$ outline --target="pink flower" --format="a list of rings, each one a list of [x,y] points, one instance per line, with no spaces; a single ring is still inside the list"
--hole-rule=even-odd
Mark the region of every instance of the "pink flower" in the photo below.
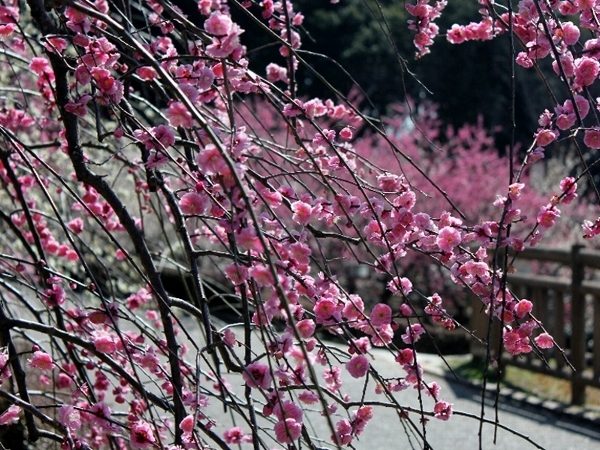
[[[447,402],[442,400],[437,402],[434,407],[434,414],[435,418],[446,421],[451,417],[452,413],[452,408],[453,404]]]
[[[364,318],[364,303],[362,299],[357,295],[353,294],[349,296],[349,300],[345,304],[343,308],[342,313],[345,318],[349,320],[355,320]]]
[[[290,418],[284,420],[276,423],[274,428],[276,439],[279,443],[291,443],[299,438],[301,434],[302,430],[302,423]]]
[[[583,142],[586,146],[592,149],[600,149],[600,129],[589,129],[591,130],[586,130],[584,135]]]
[[[405,317],[409,317],[413,315],[414,313],[413,309],[408,304],[404,303],[400,306],[400,314]]]
[[[584,97],[580,95],[574,95],[575,103],[582,119],[586,117],[590,110],[590,105],[587,99]]]
[[[148,422],[140,420],[132,424],[130,430],[130,443],[132,448],[148,448],[153,447],[156,440],[153,432],[153,428]]]
[[[95,81],[98,88],[102,93],[107,94],[113,94],[117,92],[121,84],[111,75],[110,71],[104,68],[94,67],[91,71],[92,77]]]
[[[249,275],[248,268],[245,266],[238,265],[233,263],[225,268],[225,273],[227,277],[233,284],[238,285],[242,284],[247,280]]]
[[[448,41],[453,44],[459,44],[463,43],[467,39],[464,26],[459,25],[455,24],[450,28],[452,29],[447,30],[446,36]]]
[[[225,344],[232,348],[234,347],[237,342],[235,333],[230,329],[228,327],[223,333],[222,339]]]
[[[298,398],[302,403],[311,405],[319,402],[319,397],[315,392],[311,391],[304,391],[298,395]]]
[[[70,405],[64,405],[59,408],[58,414],[58,420],[60,424],[69,429],[73,431],[78,430],[81,426],[81,417],[79,411]]]
[[[347,445],[351,443],[353,439],[352,432],[353,431],[351,423],[346,419],[341,419],[336,425],[335,430],[335,434],[331,436],[331,440],[339,445]]]
[[[574,177],[565,177],[560,183],[560,187],[563,193],[563,196],[561,202],[565,204],[569,204],[578,196],[576,192],[577,188],[577,184]]]
[[[322,323],[326,322],[330,320],[336,316],[338,312],[338,307],[337,301],[330,298],[322,298],[317,301],[313,309],[314,315],[315,313],[315,318],[318,323]]]
[[[109,431],[113,431],[115,428],[110,419],[112,414],[110,407],[103,402],[100,402],[93,405],[87,415],[88,419],[91,423],[101,427],[102,428]]]
[[[353,137],[353,133],[351,129],[349,127],[345,127],[341,129],[339,133],[340,137],[345,140],[349,140]]]
[[[267,204],[273,208],[278,208],[282,203],[282,196],[280,192],[276,191],[272,191],[268,189],[264,189],[260,191],[260,194],[264,199]]]
[[[600,68],[600,63],[596,60],[589,57],[585,56],[580,58],[579,58],[574,61],[575,67],[575,85],[579,87],[589,86],[595,81],[598,76]]]
[[[85,94],[79,98],[76,102],[70,101],[65,106],[65,110],[79,117],[84,117],[87,112],[87,104],[92,98],[90,94]]]
[[[544,149],[541,147],[536,147],[529,155],[527,159],[528,164],[529,163],[534,163],[542,159],[544,159],[545,155],[544,154]]]
[[[30,367],[37,369],[49,371],[53,369],[53,361],[51,355],[42,351],[34,351],[32,358],[28,362]]]
[[[187,415],[180,423],[179,428],[185,433],[189,434],[193,432],[195,424],[194,423],[194,416],[192,415]]]
[[[141,66],[143,67],[139,67],[136,71],[142,80],[147,81],[151,81],[156,78],[157,74],[155,69],[151,67],[147,66]]]
[[[571,22],[563,22],[562,25],[562,36],[563,40],[566,45],[573,45],[579,41],[580,35],[580,31],[578,27]]]
[[[214,11],[210,16],[204,23],[204,29],[210,34],[217,36],[225,36],[229,34],[232,29],[233,23],[229,15],[223,14],[218,11]]]
[[[221,174],[228,171],[227,165],[218,148],[214,144],[210,144],[200,151],[196,157],[196,161],[202,173],[209,175]]]
[[[537,145],[541,147],[545,147],[556,140],[559,136],[558,131],[550,129],[542,129],[535,134]]]
[[[270,270],[267,266],[263,265],[254,265],[249,269],[248,274],[259,286],[268,286],[273,284],[274,280]]]
[[[452,252],[455,247],[461,243],[462,239],[459,231],[455,228],[450,226],[446,226],[440,230],[437,238],[436,243],[442,251]]]
[[[16,405],[11,405],[0,417],[0,426],[14,424],[19,421],[19,415],[21,411],[20,407]]]
[[[553,338],[547,333],[542,333],[534,339],[535,342],[539,348],[544,349],[552,348],[554,344]]]
[[[301,408],[293,402],[288,400],[283,402],[279,401],[273,410],[273,414],[280,420],[291,418],[298,422],[302,422],[303,413]]]
[[[293,213],[292,218],[294,221],[304,226],[308,225],[308,224],[312,218],[312,214],[313,210],[311,206],[307,203],[300,201],[296,201],[291,204],[291,208]]]
[[[303,339],[307,339],[311,337],[314,333],[316,326],[313,320],[309,319],[305,319],[300,321],[296,325],[297,329],[300,335]]]
[[[560,217],[560,211],[556,208],[552,206],[548,205],[541,208],[537,216],[537,221],[540,226],[546,228],[551,228],[555,223],[556,219]]]
[[[252,388],[261,389],[268,389],[271,385],[272,381],[272,377],[268,366],[263,364],[259,362],[255,362],[248,365],[245,369],[243,373],[243,378],[247,385]]]
[[[215,75],[212,69],[208,67],[204,67],[198,71],[198,75],[197,82],[197,86],[200,91],[205,91],[212,87],[215,77]]]
[[[115,336],[105,331],[99,330],[94,334],[93,338],[93,342],[97,351],[102,353],[106,353],[110,354],[116,351],[116,341]]]
[[[367,358],[363,355],[356,355],[345,364],[346,368],[352,377],[357,378],[361,378],[366,375],[370,367],[370,364]]]
[[[412,287],[413,287],[412,283],[408,278],[404,277],[395,277],[387,284],[387,288],[394,294],[399,293],[406,295],[410,294],[412,291]]]
[[[517,317],[520,319],[524,318],[526,314],[530,313],[533,307],[533,305],[531,301],[524,299],[520,301],[519,301],[516,306],[514,311]]]
[[[64,290],[61,286],[57,284],[53,284],[51,288],[45,290],[44,293],[47,297],[42,300],[51,308],[55,308],[54,307],[63,305],[66,301],[66,294]]]
[[[583,237],[587,239],[590,239],[600,234],[600,217],[593,222],[586,219],[582,224],[582,227],[585,233]],[[0,375],[1,371],[2,364],[0,364]],[[1,357],[1,352],[0,355]]]
[[[74,233],[76,234],[80,234],[83,230],[84,226],[83,220],[80,218],[75,218],[67,223],[67,227]]]
[[[521,193],[526,184],[523,183],[514,183],[510,185],[509,186],[509,192],[508,197],[512,200],[517,200],[521,197]]]
[[[195,216],[203,215],[208,205],[208,199],[206,196],[202,196],[194,192],[190,192],[183,195],[179,203],[182,213],[186,215]]]
[[[33,57],[29,65],[30,68],[36,75],[41,76],[48,73],[52,73],[52,69],[50,64],[47,58],[43,57]]]
[[[175,135],[173,129],[170,127],[162,124],[150,129],[151,135],[153,137],[146,142],[146,148],[150,150],[151,149],[161,149],[169,147],[175,143]],[[149,145],[150,141],[153,144],[159,143],[161,145]]]
[[[169,121],[171,126],[176,127],[180,126],[185,127],[192,127],[194,123],[191,113],[183,103],[176,101],[170,104],[165,113]]]
[[[0,348],[0,379],[3,378],[10,378],[12,374],[11,375],[10,368],[8,363],[9,359],[8,350],[7,346],[2,348]]]
[[[371,323],[374,327],[379,327],[385,325],[390,324],[392,317],[392,309],[387,304],[379,303],[372,309],[370,317]]]
[[[398,363],[402,365],[413,364],[414,360],[414,353],[412,349],[408,348],[399,351],[398,355],[394,358]]]
[[[234,427],[229,429],[224,432],[224,438],[226,443],[231,444],[239,444],[252,441],[252,436],[244,434],[242,429],[239,427]]]
[[[373,406],[361,406],[353,415],[353,428],[357,434],[361,434],[363,431],[366,425],[373,417]]]
[[[267,76],[267,80],[272,83],[280,81],[287,82],[288,80],[287,69],[271,62],[266,68]]]
[[[420,338],[421,335],[425,333],[425,330],[423,326],[417,323],[418,324],[413,324],[406,328],[405,334],[401,335],[403,342],[409,345],[416,343]]]

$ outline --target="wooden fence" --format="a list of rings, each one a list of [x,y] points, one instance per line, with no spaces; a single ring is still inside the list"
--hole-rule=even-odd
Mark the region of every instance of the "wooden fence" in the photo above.
[[[584,405],[587,385],[600,388],[600,251],[587,249],[577,244],[570,249],[554,249],[543,247],[528,249],[520,253],[516,260],[521,268],[508,277],[509,285],[519,298],[526,298],[534,303],[533,313],[553,337],[557,345],[564,350],[564,356],[557,348],[542,351],[545,362],[536,354],[513,356],[505,352],[501,356],[502,363],[516,366],[570,381],[572,390],[571,404],[576,405]],[[487,316],[476,310],[473,316],[473,326],[480,330],[486,329]],[[553,275],[536,275],[531,270],[552,264]],[[491,333],[493,342],[500,338],[500,331],[497,326]],[[493,344],[493,348],[499,347]]]

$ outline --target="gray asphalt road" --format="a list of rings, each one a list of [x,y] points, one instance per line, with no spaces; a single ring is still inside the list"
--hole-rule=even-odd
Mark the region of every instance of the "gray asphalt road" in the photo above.
[[[489,424],[483,424],[479,437],[480,428],[481,394],[478,389],[425,373],[425,382],[437,381],[441,387],[441,398],[454,404],[455,415],[447,422],[431,418],[424,429],[429,448],[437,450],[464,450],[491,449],[504,450],[540,448],[550,450],[600,450],[600,430],[580,422],[565,419],[541,410],[501,401],[498,407],[498,419],[503,428],[497,428]],[[354,449],[360,450],[424,448],[422,441],[406,420],[400,420],[391,408],[374,406],[374,417],[369,423],[360,439],[353,442]],[[365,378],[357,380],[344,374],[342,392],[351,394],[353,400],[359,400],[363,393],[366,400],[385,402],[385,398],[374,393],[375,382],[371,379],[365,388]],[[326,439],[320,444],[323,448],[335,448],[328,439],[331,434],[327,421],[316,411],[305,410],[305,424],[309,433]],[[388,352],[375,350],[373,364],[384,378],[403,376],[403,371]],[[224,413],[219,403],[212,405],[203,410],[218,421],[215,431],[221,435],[224,430],[233,425],[231,415]],[[402,406],[420,408],[415,389],[410,389],[396,393],[395,397]],[[242,382],[237,375],[229,374],[227,378],[233,391],[243,395]],[[494,399],[485,400],[485,418],[494,420],[495,410],[493,405]],[[418,430],[422,432],[418,413],[412,412],[409,417]],[[434,403],[430,397],[423,397],[424,410],[432,411]],[[266,448],[283,448],[274,441],[265,441]],[[346,416],[343,410],[337,413],[334,422]],[[245,430],[249,431],[248,424],[236,423]],[[460,416],[461,412],[473,417]],[[320,366],[316,366],[317,371],[321,371]],[[250,448],[247,443],[242,448]]]

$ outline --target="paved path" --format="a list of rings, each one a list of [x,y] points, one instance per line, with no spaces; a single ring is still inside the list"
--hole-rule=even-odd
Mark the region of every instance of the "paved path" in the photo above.
[[[424,378],[426,382],[437,381],[442,389],[441,398],[454,404],[454,411],[468,414],[473,417],[462,417],[457,413],[447,422],[431,418],[426,427],[426,437],[431,449],[440,450],[475,450],[479,449],[520,450],[540,448],[548,450],[600,450],[600,428],[581,421],[573,420],[550,413],[543,409],[531,407],[504,399],[500,400],[498,411],[499,422],[514,432],[483,424],[481,440],[478,435],[480,423],[478,419],[481,409],[481,394],[478,389],[462,383],[448,380],[435,374],[438,360],[434,355],[422,356],[423,364],[429,369]],[[355,450],[403,449],[423,449],[423,444],[410,429],[406,420],[401,420],[388,408],[374,407],[374,416],[360,439],[353,442]],[[305,409],[305,423],[310,434],[326,438],[320,445],[324,448],[335,448],[327,438],[331,435],[326,421],[318,412]],[[359,398],[363,391],[367,400],[385,401],[383,397],[374,394],[374,384],[371,380],[365,390],[364,379],[356,380],[345,374],[343,392],[352,393],[353,401]],[[389,353],[375,349],[373,364],[383,377],[401,377],[404,373]],[[219,434],[232,425],[230,416],[224,413],[221,406],[216,402],[206,410],[211,417],[218,420],[219,424],[214,430]],[[416,392],[411,388],[395,395],[401,406],[419,408]],[[227,378],[233,391],[242,393],[242,382],[237,375],[228,374]],[[493,420],[495,412],[492,398],[485,398],[485,418]],[[425,396],[423,400],[425,410],[432,411],[433,400]],[[410,417],[420,430],[418,413],[410,413]],[[272,441],[267,443],[267,448],[282,448]],[[248,424],[238,423],[245,431],[249,431]],[[344,416],[340,414],[335,421]],[[244,449],[251,447],[243,445]]]
[[[498,429],[494,444],[494,426],[483,424],[481,444],[479,437],[479,420],[462,416],[456,414],[447,422],[431,419],[426,428],[427,441],[433,450],[474,450],[479,449],[518,450],[541,448],[549,450],[593,450],[600,449],[600,428],[595,429],[578,421],[570,421],[543,410],[501,400],[498,410],[498,416],[501,424],[531,439],[532,443],[506,430]],[[410,444],[410,440],[397,419],[391,415],[388,410],[380,411],[376,409],[374,418],[369,424],[359,442],[354,446],[358,449],[372,450],[379,449],[404,449],[413,448]],[[481,410],[481,392],[477,389],[456,381],[452,381],[425,373],[425,381],[436,381],[442,386],[442,398],[454,404],[454,410],[478,416]],[[385,375],[398,374],[398,366],[387,353],[376,353],[378,370]],[[407,390],[397,394],[398,400],[404,405],[418,407],[415,390]],[[362,389],[362,384],[350,378],[345,378],[345,388],[349,391]],[[493,398],[486,399],[485,417],[494,420]],[[423,448],[421,443],[413,439],[414,448]],[[431,400],[425,397],[425,406],[431,408]],[[411,414],[412,418],[417,419],[416,414]]]

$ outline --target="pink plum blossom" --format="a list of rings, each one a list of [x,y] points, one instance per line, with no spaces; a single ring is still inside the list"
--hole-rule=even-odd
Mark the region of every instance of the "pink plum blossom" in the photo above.
[[[83,232],[84,224],[82,219],[80,218],[77,218],[73,219],[67,223],[67,227],[76,234],[79,234]]]
[[[207,32],[213,35],[218,36],[225,36],[229,34],[232,29],[233,23],[230,16],[222,13],[218,11],[214,11],[210,16],[204,23],[204,27]]]
[[[346,364],[346,368],[352,377],[356,378],[360,378],[364,377],[370,368],[370,364],[366,356],[362,355],[354,355]]]
[[[69,429],[73,431],[77,431],[82,425],[81,416],[78,410],[71,405],[64,405],[59,408],[58,416],[58,420],[60,424]]]
[[[374,327],[378,327],[389,324],[392,318],[392,309],[388,305],[381,303],[377,303],[372,310],[370,316],[371,323]]]
[[[208,199],[206,196],[202,196],[194,192],[188,192],[182,196],[179,203],[182,213],[188,215],[200,215],[204,214],[205,210],[208,205]]]
[[[556,130],[548,129],[543,129],[538,131],[535,135],[537,145],[541,147],[545,147],[556,140],[559,136],[559,134]]]
[[[544,349],[552,348],[554,344],[553,338],[547,333],[542,333],[534,339],[534,340],[536,344],[539,348]]]
[[[139,448],[141,449],[154,447],[156,440],[154,435],[153,428],[151,424],[145,421],[140,420],[132,424],[130,428],[130,443],[132,448]]]
[[[525,299],[521,299],[517,304],[515,308],[515,312],[517,317],[521,319],[525,317],[526,315],[532,311],[533,305],[531,301]]]
[[[277,422],[274,427],[275,434],[276,438],[279,443],[287,444],[291,443],[299,438],[302,432],[302,423],[290,418],[284,420]]]
[[[97,351],[103,353],[111,354],[116,350],[117,346],[116,337],[112,334],[106,331],[99,330],[94,334],[93,338],[93,342]]]
[[[405,333],[400,336],[403,342],[410,345],[415,343],[420,339],[421,335],[425,333],[425,329],[422,325],[417,323],[418,324],[413,324],[407,327]]]
[[[445,401],[441,400],[436,403],[434,407],[434,414],[435,418],[446,421],[452,416],[452,410],[453,404],[449,403]]]
[[[244,434],[243,430],[239,427],[234,427],[225,431],[223,435],[225,442],[229,444],[240,444],[248,442],[252,442],[252,436]]]
[[[189,434],[193,432],[195,425],[194,420],[194,416],[192,415],[188,415],[180,422],[179,427],[183,432]]]
[[[20,406],[15,405],[11,405],[5,412],[0,415],[0,426],[8,425],[17,423],[19,421],[19,417],[21,410]]]
[[[307,339],[311,337],[314,333],[316,328],[314,321],[310,319],[305,319],[300,321],[295,325],[300,335],[303,339]]]
[[[583,142],[586,146],[592,149],[600,149],[600,129],[591,129],[585,131],[584,135]]]
[[[460,232],[454,227],[446,226],[440,230],[436,242],[440,249],[448,252],[452,252],[454,248],[460,244],[462,240]]]
[[[315,404],[319,402],[319,397],[315,392],[311,391],[304,391],[298,395],[298,398],[302,403],[310,405]]]
[[[166,111],[166,115],[169,120],[170,125],[174,127],[182,126],[183,127],[192,127],[194,123],[192,116],[190,112],[184,104],[178,101],[173,101],[169,106]]]
[[[2,347],[4,348],[0,348],[0,380],[3,378],[10,378],[11,374],[9,362],[8,348],[6,347]]]
[[[226,163],[218,148],[214,144],[210,144],[200,151],[196,157],[196,162],[203,172],[207,175],[212,175],[221,174],[227,172],[228,168]]]
[[[551,228],[555,223],[556,219],[560,217],[560,211],[556,207],[550,206],[544,206],[539,210],[537,217],[537,221],[540,226],[544,228]]]
[[[272,377],[268,366],[259,362],[255,362],[246,366],[242,375],[244,380],[249,387],[257,389],[262,389],[267,390],[271,385],[272,381]]]
[[[249,276],[249,272],[247,267],[233,263],[225,268],[225,273],[229,280],[236,285],[239,285],[243,283],[247,280]]]
[[[313,208],[309,204],[302,201],[296,201],[291,204],[291,208],[293,213],[292,219],[296,222],[302,225],[306,226],[312,220],[313,216]]]
[[[352,434],[353,430],[350,421],[346,419],[341,419],[343,420],[338,421],[335,427],[335,434],[331,436],[331,440],[339,445],[347,445],[351,443],[353,439],[353,435]]]
[[[32,358],[28,362],[30,367],[46,371],[49,371],[53,369],[53,361],[51,355],[42,351],[34,351]]]

